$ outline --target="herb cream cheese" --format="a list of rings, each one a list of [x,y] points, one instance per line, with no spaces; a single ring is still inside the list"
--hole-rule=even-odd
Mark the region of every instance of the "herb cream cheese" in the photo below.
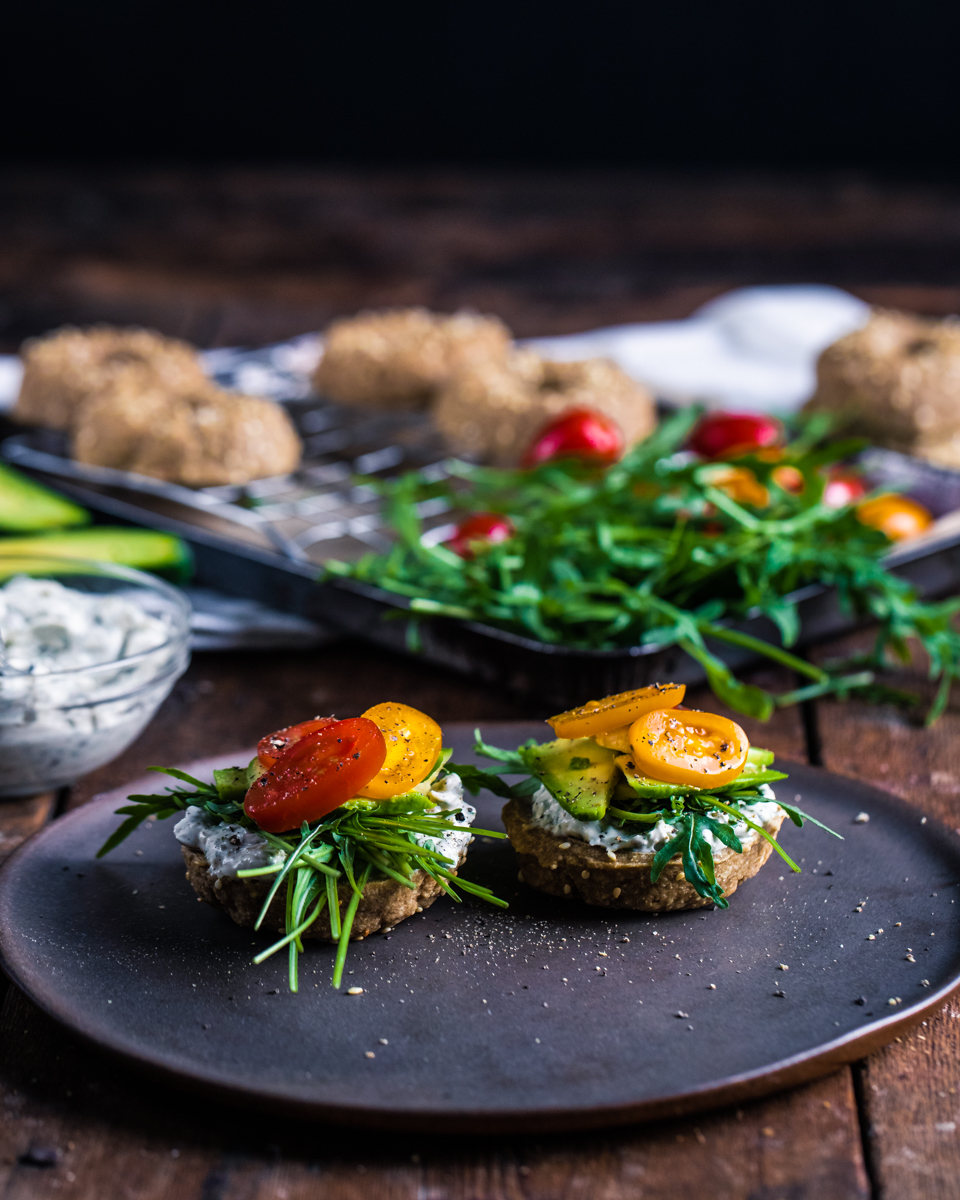
[[[620,851],[654,852],[677,834],[673,826],[661,820],[652,827],[642,827],[640,832],[629,834],[619,825],[595,821],[581,821],[571,815],[560,805],[546,788],[542,786],[532,795],[532,823],[557,836],[576,837],[592,845],[604,848],[609,853]],[[780,810],[775,801],[775,795],[770,785],[762,784],[758,787],[765,799],[750,805],[742,804],[741,809],[749,819],[761,825],[772,820]],[[709,815],[719,823],[731,824],[734,832],[746,849],[760,835],[742,821],[736,821],[727,814],[717,810]],[[707,830],[703,835],[715,851],[724,851],[724,846]]]
[[[283,853],[274,850],[259,831],[236,824],[226,824],[197,806],[189,806],[183,818],[174,827],[174,835],[181,844],[204,854],[208,864],[209,874],[216,878],[236,875],[238,871],[274,865],[283,861]],[[450,830],[438,839],[424,835],[413,835],[419,845],[440,852],[455,868],[459,863],[472,837],[469,828],[476,816],[475,808],[464,801],[460,777],[450,773],[429,793],[437,805],[429,811],[431,815],[443,815],[453,824],[463,825],[463,829]]]
[[[178,641],[173,622],[151,614],[129,596],[81,591],[53,580],[17,576],[0,589],[0,625],[5,659],[0,676],[0,795],[26,794],[67,784],[122,752],[144,727],[189,660],[185,632]]]

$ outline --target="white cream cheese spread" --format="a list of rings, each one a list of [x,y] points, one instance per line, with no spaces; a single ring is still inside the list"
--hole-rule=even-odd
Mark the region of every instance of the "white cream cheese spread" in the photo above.
[[[612,853],[619,851],[655,851],[677,834],[673,826],[661,820],[651,827],[640,827],[640,832],[629,834],[620,826],[596,821],[581,821],[571,815],[559,804],[545,787],[541,786],[532,796],[532,823],[557,836],[576,837],[592,845],[601,847]],[[775,794],[768,784],[761,784],[759,790],[766,799],[750,805],[741,805],[742,810],[749,819],[761,825],[775,817],[780,810],[775,801]],[[742,821],[737,821],[719,810],[710,815],[720,823],[731,824],[734,832],[745,847],[761,836]],[[708,830],[704,835],[714,850],[723,849],[722,844]]]
[[[17,576],[0,589],[0,623],[7,660],[12,668],[36,675],[60,672],[116,661],[156,648],[167,640],[169,632],[164,622],[148,614],[137,604],[121,596],[92,594],[69,588],[54,580]]]
[[[458,865],[472,837],[468,828],[476,818],[476,808],[464,801],[462,783],[458,775],[450,773],[429,794],[437,803],[437,807],[431,811],[431,815],[443,816],[451,823],[464,825],[464,830],[450,830],[437,840],[423,835],[414,835],[418,843],[426,848],[436,850],[449,860],[454,868]]]
[[[225,824],[198,806],[189,806],[185,815],[174,827],[174,835],[180,843],[205,855],[211,875],[218,878],[236,875],[238,870],[259,868],[281,863],[285,857],[281,851],[275,851],[258,831],[235,824]]]
[[[0,794],[15,795],[52,788],[70,782],[119,754],[139,734],[188,662],[187,640],[173,637],[175,629],[168,621],[147,612],[136,600],[122,595],[85,592],[51,580],[18,576],[0,588],[0,621],[6,664],[0,678]]]
[[[236,871],[274,865],[283,861],[283,853],[274,850],[258,831],[234,824],[224,824],[197,806],[190,806],[172,831],[180,843],[203,853],[207,860],[210,874],[216,878],[236,875]],[[420,846],[438,851],[456,868],[472,837],[469,828],[476,816],[476,809],[464,801],[460,777],[450,773],[428,794],[437,802],[429,814],[444,817],[451,823],[463,826],[463,830],[450,830],[438,839],[423,835],[413,835]]]

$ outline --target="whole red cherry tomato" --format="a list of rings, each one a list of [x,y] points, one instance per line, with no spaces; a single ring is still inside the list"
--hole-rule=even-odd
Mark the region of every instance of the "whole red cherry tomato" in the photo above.
[[[499,543],[507,540],[514,535],[514,526],[506,515],[490,512],[473,513],[458,525],[455,535],[445,543],[446,547],[466,559],[474,558],[474,549],[471,543],[478,542]]]
[[[822,502],[829,507],[840,508],[855,504],[866,494],[867,488],[862,478],[851,472],[836,468],[830,471],[822,496]]]
[[[257,751],[258,760],[265,768],[272,766],[285,749],[305,736],[335,722],[335,717],[324,718],[318,717],[279,730],[266,736],[259,741]]]
[[[303,821],[315,822],[354,796],[378,774],[386,756],[386,744],[381,731],[371,719],[361,717],[332,722],[303,736],[283,749],[266,772],[256,780],[246,793],[244,812],[266,832],[279,833],[299,827]]]
[[[703,458],[715,459],[737,455],[776,445],[782,439],[783,431],[780,422],[767,415],[713,412],[705,415],[693,431],[689,441],[690,448]]]
[[[610,465],[622,456],[625,446],[623,434],[616,422],[600,412],[587,408],[577,408],[569,410],[543,428],[530,445],[521,461],[521,466],[528,468],[559,459],[572,458],[599,465]]]

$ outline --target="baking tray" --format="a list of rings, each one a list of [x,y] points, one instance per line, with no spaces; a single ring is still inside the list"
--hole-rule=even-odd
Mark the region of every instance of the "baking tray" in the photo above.
[[[446,468],[439,436],[425,414],[382,414],[341,407],[307,392],[302,382],[281,374],[273,393],[282,400],[284,387],[297,398],[284,402],[304,442],[304,460],[299,471],[242,486],[190,489],[122,471],[79,464],[69,459],[64,435],[9,425],[0,452],[7,461],[67,493],[102,518],[176,533],[192,546],[196,564],[195,582],[304,616],[333,631],[355,636],[400,653],[407,653],[559,708],[581,703],[583,698],[645,685],[667,677],[693,685],[704,680],[702,667],[677,648],[652,645],[593,651],[552,645],[476,622],[417,615],[415,623],[402,619],[408,599],[347,578],[320,582],[323,562],[332,558],[350,560],[391,545],[374,492],[353,482],[357,475],[386,478],[413,467],[443,478]],[[935,597],[960,590],[960,475],[891,451],[871,450],[862,459],[874,482],[900,488],[925,503],[940,520],[930,533],[888,554],[889,566],[912,582],[922,596]],[[854,617],[840,609],[834,591],[814,584],[794,594],[801,625],[800,650],[855,628]],[[244,355],[231,351],[216,376],[227,386],[249,384],[242,372],[274,370],[269,356],[284,349],[275,347]],[[438,535],[448,518],[446,500],[421,504],[425,529]],[[757,660],[748,650],[716,643],[710,649],[736,670]],[[736,623],[735,627],[776,644],[780,638],[771,622],[759,616]]]

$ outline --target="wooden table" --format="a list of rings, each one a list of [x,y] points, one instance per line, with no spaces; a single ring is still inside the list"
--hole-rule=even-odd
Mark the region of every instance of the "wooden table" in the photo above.
[[[299,332],[366,302],[472,303],[503,312],[521,333],[558,332],[618,320],[681,315],[734,283],[807,277],[842,283],[869,297],[944,313],[958,306],[960,199],[951,188],[920,189],[839,178],[801,181],[612,177],[348,176],[329,173],[92,173],[48,171],[0,176],[0,286],[7,344],[65,319],[147,321],[203,341],[257,340]],[[741,1108],[602,1133],[510,1139],[392,1137],[283,1121],[194,1098],[117,1064],[62,1031],[10,986],[0,1016],[0,1173],[4,1198],[46,1195],[214,1200],[380,1200],[660,1200],[697,1193],[723,1200],[847,1200],[852,1197],[946,1200],[960,1193],[960,1001],[869,1059],[812,1084]],[[345,641],[305,654],[199,654],[148,730],[122,757],[62,794],[0,805],[0,853],[5,854],[56,815],[140,774],[145,767],[248,747],[264,732],[320,711],[351,715],[389,696],[449,720],[491,720],[538,716],[529,706],[457,676]],[[952,707],[936,727],[925,731],[901,710],[824,702],[808,712],[783,711],[764,729],[746,722],[750,735],[789,759],[804,760],[811,745],[828,768],[887,788],[951,825],[960,825],[960,708]],[[921,663],[901,674],[923,690]],[[767,675],[764,682],[786,690],[794,681]]]

